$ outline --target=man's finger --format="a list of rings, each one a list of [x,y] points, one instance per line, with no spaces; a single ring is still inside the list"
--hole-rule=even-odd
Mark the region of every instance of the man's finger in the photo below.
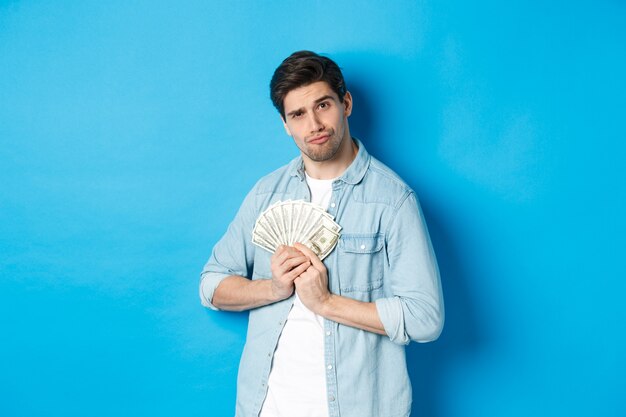
[[[288,259],[280,266],[285,268],[286,270],[290,270],[297,266],[298,266],[303,263],[309,261],[308,257],[304,255],[302,255],[297,257]]]
[[[311,250],[307,247],[299,243],[295,243],[295,245],[293,245],[310,259],[312,264],[316,269],[321,270],[325,269],[324,265],[316,254]]]
[[[293,257],[293,253],[288,249],[290,248],[286,246],[282,246],[283,249],[281,251],[276,257],[277,264],[280,265],[284,264],[285,261],[292,257]]]
[[[309,262],[308,260],[295,268],[286,275],[288,275],[290,279],[294,280],[294,284],[297,278],[311,266],[310,260]]]
[[[280,259],[284,256],[284,246],[279,246],[274,253],[271,258],[271,261],[277,263],[281,263]]]
[[[287,246],[286,245],[285,250],[289,255],[290,256],[301,256],[303,255],[302,252],[297,249],[297,248],[289,246]]]

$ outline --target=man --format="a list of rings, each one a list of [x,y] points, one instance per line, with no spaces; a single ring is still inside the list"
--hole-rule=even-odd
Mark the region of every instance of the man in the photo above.
[[[272,101],[279,112],[285,129],[300,150],[300,156],[285,166],[261,179],[248,194],[225,235],[217,244],[201,275],[200,295],[203,306],[224,310],[250,310],[247,338],[239,369],[236,417],[339,417],[400,417],[409,415],[412,397],[405,360],[404,345],[410,341],[427,342],[437,338],[443,326],[443,306],[437,265],[415,193],[391,170],[369,155],[361,142],[351,137],[348,122],[353,103],[339,68],[332,60],[307,51],[291,54],[276,70],[270,84]],[[299,243],[280,247],[272,254],[252,244],[252,232],[257,218],[267,207],[280,200],[305,200],[323,206],[342,228],[337,246],[322,262],[313,250]]]

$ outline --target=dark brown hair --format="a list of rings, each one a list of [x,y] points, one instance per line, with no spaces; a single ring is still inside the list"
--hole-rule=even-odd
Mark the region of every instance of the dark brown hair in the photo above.
[[[271,100],[283,119],[285,119],[284,104],[284,98],[291,90],[320,81],[325,81],[337,95],[342,103],[346,92],[346,88],[343,76],[340,69],[336,63],[330,59],[309,51],[304,50],[295,52],[285,59],[275,71],[270,83],[270,92]]]

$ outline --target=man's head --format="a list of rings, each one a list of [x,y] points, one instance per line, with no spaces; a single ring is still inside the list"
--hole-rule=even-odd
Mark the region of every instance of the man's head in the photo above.
[[[271,99],[274,105],[279,112],[283,120],[285,120],[284,100],[286,95],[292,90],[320,81],[325,81],[334,92],[342,103],[347,90],[345,84],[343,76],[340,69],[336,63],[330,59],[319,55],[310,51],[299,51],[292,54],[282,62],[280,66],[276,69],[270,83],[270,89]]]
[[[270,85],[272,100],[279,111],[287,134],[292,137],[295,143],[302,153],[307,171],[311,174],[318,167],[324,166],[324,172],[317,172],[317,178],[333,174],[339,175],[351,162],[356,154],[356,146],[351,138],[347,119],[352,112],[352,98],[346,87],[339,67],[331,60],[308,51],[300,51],[291,55],[276,69]]]

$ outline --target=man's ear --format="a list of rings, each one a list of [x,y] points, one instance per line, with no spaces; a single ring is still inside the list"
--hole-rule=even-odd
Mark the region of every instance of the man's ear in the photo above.
[[[352,110],[352,106],[353,100],[352,102],[352,97],[349,91],[346,91],[346,92],[343,99],[344,109],[344,116],[348,118],[351,114]]]
[[[281,120],[286,133],[288,136],[292,136],[292,135],[286,122],[284,118],[283,119],[281,115]]]

